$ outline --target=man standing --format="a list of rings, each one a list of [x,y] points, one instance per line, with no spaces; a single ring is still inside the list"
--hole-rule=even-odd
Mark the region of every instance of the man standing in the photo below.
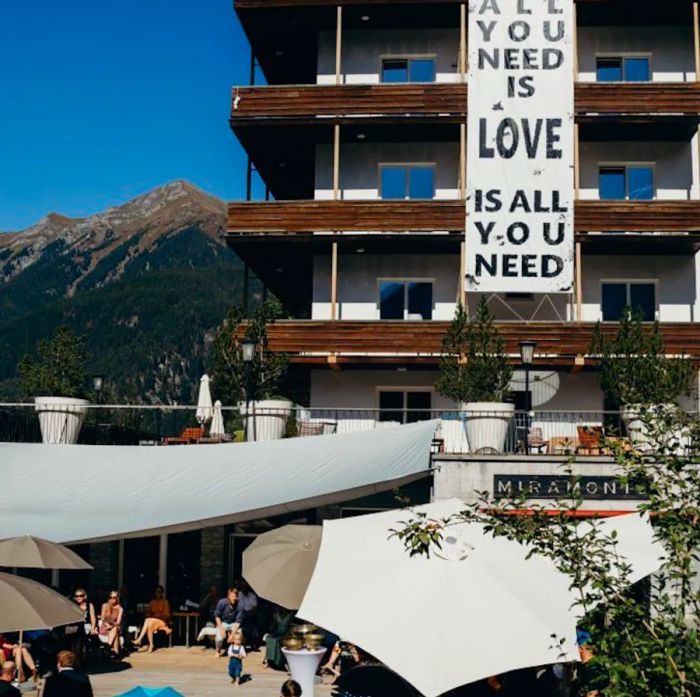
[[[217,603],[215,611],[215,620],[217,631],[215,642],[216,648],[220,656],[225,656],[227,651],[223,647],[228,632],[234,632],[240,628],[243,617],[243,610],[238,600],[238,591],[234,588],[228,588],[227,597],[222,599]]]
[[[21,692],[12,683],[15,677],[16,671],[16,666],[14,662],[10,661],[5,661],[2,665],[0,676],[0,696],[5,697],[21,697]]]
[[[239,589],[238,596],[239,603],[243,611],[242,627],[246,649],[251,650],[257,650],[259,642],[258,633],[258,616],[257,614],[258,602],[257,596],[246,580],[242,579],[237,584]]]
[[[60,651],[57,656],[57,673],[46,679],[43,697],[93,697],[93,693],[88,676],[83,672],[76,670],[76,655],[71,651]]]

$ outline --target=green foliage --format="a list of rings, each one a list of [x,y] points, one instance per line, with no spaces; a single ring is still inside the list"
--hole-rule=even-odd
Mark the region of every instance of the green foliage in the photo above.
[[[691,361],[686,357],[668,357],[658,323],[654,323],[650,332],[645,326],[640,315],[626,308],[620,321],[616,336],[612,341],[603,334],[600,323],[596,325],[591,347],[591,353],[600,356],[600,374],[601,386],[605,394],[620,405],[674,403],[678,397],[689,393],[693,372]]]
[[[645,424],[653,452],[627,448],[617,440],[607,443],[621,469],[621,480],[643,488],[647,498],[639,507],[654,523],[655,538],[663,547],[659,571],[646,581],[646,588],[630,587],[630,565],[619,551],[616,536],[605,531],[598,519],[582,520],[583,501],[575,496],[538,505],[526,501],[525,495],[496,500],[486,492],[475,492],[475,501],[457,515],[439,520],[414,513],[392,535],[402,542],[408,555],[428,555],[439,547],[449,526],[466,522],[484,525],[487,533],[528,544],[531,553],[549,558],[568,578],[576,600],[574,610],[582,616],[580,627],[591,633],[593,657],[587,667],[571,666],[571,672],[579,674],[572,697],[594,693],[606,697],[695,697],[700,694],[700,589],[698,571],[700,548],[700,420],[673,408],[657,410]],[[573,460],[565,469],[572,482],[571,492],[576,492],[579,481]],[[567,649],[565,638],[553,636],[556,645]],[[517,515],[528,507],[529,515]]]
[[[277,388],[288,367],[288,358],[284,354],[270,352],[267,329],[282,314],[282,308],[276,300],[268,300],[257,309],[250,320],[246,320],[241,309],[236,306],[230,309],[226,318],[217,333],[212,346],[211,363],[211,372],[217,392],[224,403],[235,404],[246,398],[246,382],[249,374],[251,393],[250,400],[260,400],[275,397]],[[254,342],[256,346],[254,359],[248,367],[243,360],[242,343],[245,340]]]
[[[26,355],[20,360],[18,367],[24,392],[28,397],[53,396],[70,398],[83,397],[87,373],[85,366],[86,362],[86,355],[83,337],[76,335],[69,326],[61,325],[50,339],[42,339],[37,343],[36,356]]]
[[[455,316],[443,340],[443,350],[440,363],[441,374],[436,383],[436,388],[440,394],[457,402],[501,402],[506,394],[512,375],[512,371],[506,355],[504,342],[494,325],[494,319],[489,311],[486,301],[482,298],[474,318],[470,319],[461,303],[457,308]]]

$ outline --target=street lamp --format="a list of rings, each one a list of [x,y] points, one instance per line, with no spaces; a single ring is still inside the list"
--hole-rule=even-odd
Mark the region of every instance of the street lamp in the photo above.
[[[250,421],[250,413],[251,391],[252,365],[254,360],[256,347],[256,342],[249,339],[242,340],[242,359],[244,364],[245,396],[246,402],[245,440],[248,441],[248,429]],[[253,421],[253,441],[256,437],[255,428],[255,418]]]
[[[532,409],[532,401],[530,397],[530,383],[529,378],[530,368],[533,362],[536,342],[527,340],[519,342],[521,362],[524,367],[525,373],[525,387],[526,403],[528,414],[529,415]]]
[[[99,425],[98,418],[98,409],[97,407],[100,403],[100,396],[104,386],[104,376],[100,374],[96,374],[92,376],[93,389],[96,399],[96,407],[94,411],[95,415],[94,420],[94,433],[95,445],[98,441],[98,429]]]

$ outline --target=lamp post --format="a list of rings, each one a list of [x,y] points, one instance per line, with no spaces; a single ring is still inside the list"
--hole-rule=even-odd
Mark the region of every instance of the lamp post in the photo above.
[[[242,340],[242,357],[244,365],[245,394],[246,406],[245,437],[246,443],[249,439],[248,437],[249,431],[251,394],[252,390],[252,366],[255,356],[256,342],[249,339]],[[253,421],[253,441],[256,437],[255,418]]]
[[[525,383],[526,405],[529,418],[532,410],[532,401],[530,395],[530,386],[529,375],[531,366],[533,361],[536,342],[532,341],[521,341],[519,343],[521,362],[525,371]]]
[[[100,403],[100,398],[104,385],[104,376],[100,374],[96,374],[92,376],[93,388],[95,395],[96,403],[94,423],[94,434],[95,444],[97,444],[98,428],[99,425],[98,420],[98,407]]]

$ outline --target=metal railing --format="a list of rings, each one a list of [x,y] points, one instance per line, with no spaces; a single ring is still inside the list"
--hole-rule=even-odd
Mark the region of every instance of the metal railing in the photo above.
[[[224,432],[212,433],[209,424],[199,425],[195,406],[91,405],[78,407],[59,404],[39,413],[34,404],[0,403],[0,441],[30,443],[50,442],[57,443],[75,442],[90,445],[170,445],[216,443],[231,443],[359,432],[432,419],[438,420],[433,447],[433,451],[449,454],[568,455],[609,455],[608,439],[630,439],[619,412],[593,411],[516,411],[506,416],[495,412],[470,413],[456,410],[416,409],[364,409],[291,407],[286,409],[270,409],[251,406],[249,414],[235,406],[222,409]],[[488,443],[475,449],[470,446],[468,431],[475,423],[480,427],[479,443]]]

